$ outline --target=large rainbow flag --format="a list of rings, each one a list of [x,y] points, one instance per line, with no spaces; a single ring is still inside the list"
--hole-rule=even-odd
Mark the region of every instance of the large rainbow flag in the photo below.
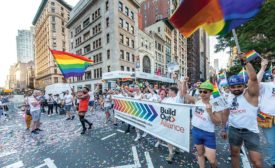
[[[264,1],[265,0],[184,0],[170,19],[170,21],[186,38],[192,35],[198,28],[203,27],[209,35],[223,35],[235,28],[243,24],[256,15],[259,11]]]
[[[84,74],[86,69],[93,64],[93,60],[91,60],[82,56],[77,55],[65,52],[54,50],[50,50],[56,62],[64,77],[65,78],[83,76]]]

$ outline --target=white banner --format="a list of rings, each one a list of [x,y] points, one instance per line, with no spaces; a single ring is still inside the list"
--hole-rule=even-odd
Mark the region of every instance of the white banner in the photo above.
[[[189,152],[190,140],[190,110],[193,106],[192,105],[176,104],[168,104],[143,101],[126,98],[113,97],[114,103],[115,117],[141,130],[150,134],[179,148],[185,151]]]

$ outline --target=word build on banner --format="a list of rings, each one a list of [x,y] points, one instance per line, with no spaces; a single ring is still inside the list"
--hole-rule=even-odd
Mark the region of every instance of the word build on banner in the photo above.
[[[120,98],[113,96],[114,103],[115,117],[133,126],[154,136],[175,146],[185,151],[189,152],[190,138],[190,108],[194,106],[182,104],[174,104],[158,103],[132,99],[128,98]]]

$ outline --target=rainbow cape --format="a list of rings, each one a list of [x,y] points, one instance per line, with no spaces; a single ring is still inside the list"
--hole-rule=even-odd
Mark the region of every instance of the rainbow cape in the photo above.
[[[255,59],[260,56],[255,50],[251,50],[253,51],[250,51],[245,54],[246,58],[246,61],[249,62]]]
[[[83,56],[81,56],[65,52],[53,50],[50,50],[54,58],[56,63],[61,71],[64,77],[65,78],[83,76],[84,74],[86,69],[93,64],[93,60],[91,60]]]
[[[259,11],[264,1],[265,0],[184,0],[169,20],[186,38],[192,35],[198,28],[203,27],[206,32],[210,35],[224,35],[228,32],[246,22],[256,15]]]
[[[213,97],[215,98],[220,97],[220,93],[216,82],[214,84],[213,82],[214,89],[212,93]]]

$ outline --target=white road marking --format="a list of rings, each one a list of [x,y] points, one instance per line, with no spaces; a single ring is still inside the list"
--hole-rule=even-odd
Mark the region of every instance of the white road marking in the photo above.
[[[138,168],[142,167],[141,166],[138,156],[138,155],[137,151],[136,146],[132,146],[132,150],[134,159],[135,166]]]
[[[136,168],[136,165],[132,164],[134,165],[126,165],[122,166],[110,167],[113,168]]]
[[[154,168],[151,158],[149,152],[145,152],[145,156],[148,168]]]
[[[48,158],[44,159],[44,161],[45,163],[35,167],[36,168],[41,168],[47,166],[49,168],[56,168],[58,167],[54,164],[54,160],[49,159],[51,158]]]
[[[24,166],[24,165],[22,161],[19,161],[17,162],[4,167],[2,168],[20,168]]]
[[[251,168],[251,166],[249,160],[247,156],[246,151],[243,145],[242,145],[241,149],[243,153],[243,155],[241,155],[242,162],[243,164],[243,168]]]
[[[81,127],[75,131],[73,132],[75,133],[79,132],[82,128]]]
[[[125,131],[118,129],[117,130],[118,132],[125,133]]]
[[[105,140],[117,134],[115,133],[112,134],[107,136],[103,138],[101,138],[101,140]]]
[[[17,153],[17,151],[15,149],[14,151],[6,152],[7,153],[2,153],[0,154],[0,158],[3,157],[13,154]]]

